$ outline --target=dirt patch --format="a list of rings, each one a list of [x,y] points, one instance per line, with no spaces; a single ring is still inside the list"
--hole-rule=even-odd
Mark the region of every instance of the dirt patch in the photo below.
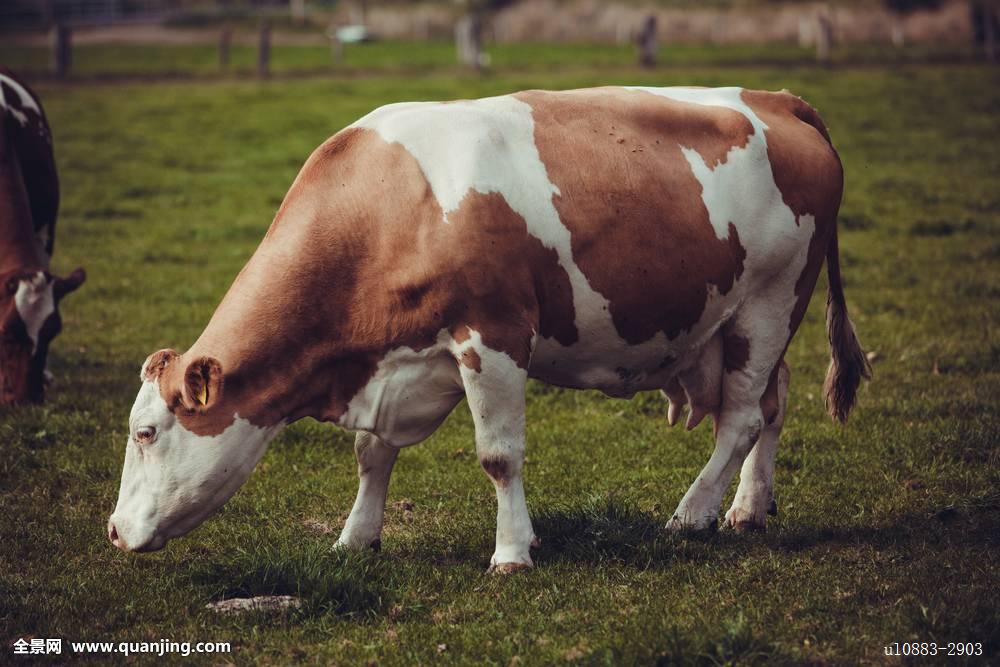
[[[324,535],[333,533],[336,530],[327,522],[313,518],[308,518],[302,521],[302,525],[308,530],[314,533]]]

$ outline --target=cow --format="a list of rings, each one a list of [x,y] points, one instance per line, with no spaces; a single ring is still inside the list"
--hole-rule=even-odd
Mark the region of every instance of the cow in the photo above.
[[[107,526],[109,539],[122,550],[152,551],[198,526],[241,487],[272,438],[285,426],[306,416],[354,431],[360,491],[336,545],[343,548],[379,548],[389,476],[400,449],[426,439],[464,396],[472,414],[478,460],[495,488],[498,509],[493,571],[508,572],[533,566],[530,549],[537,544],[521,484],[525,450],[525,387],[529,378],[565,388],[598,389],[615,398],[661,389],[672,402],[667,414],[672,424],[687,404],[692,428],[707,414],[715,421],[715,451],[675,510],[670,529],[714,529],[725,488],[742,464],[739,489],[724,521],[735,529],[763,528],[773,501],[774,458],[784,417],[790,375],[783,356],[804,315],[825,258],[829,277],[827,324],[832,352],[825,393],[831,416],[845,421],[868,365],[847,313],[839,268],[836,221],[844,183],[841,164],[818,113],[795,95],[733,89],[611,87],[560,92],[530,91],[479,100],[393,104],[377,109],[332,137],[311,154],[291,186],[262,242],[228,291],[204,331],[185,354],[162,349],[146,358],[132,411],[118,502]]]
[[[59,189],[50,128],[38,97],[9,70],[0,67],[0,404],[38,403],[44,400],[46,386],[51,378],[46,368],[49,345],[62,328],[58,306],[64,296],[78,288],[86,279],[81,267],[65,277],[56,277],[48,271],[54,244],[55,225],[59,204]]]

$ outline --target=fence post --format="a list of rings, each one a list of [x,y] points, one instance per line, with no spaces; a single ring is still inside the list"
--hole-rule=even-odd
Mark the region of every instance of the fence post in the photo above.
[[[67,76],[73,63],[73,34],[69,26],[58,24],[52,30],[52,72],[61,79]]]
[[[457,53],[460,64],[471,67],[478,71],[482,69],[484,62],[484,56],[482,52],[482,21],[477,12],[470,12],[459,19],[455,26],[455,36]]]
[[[257,73],[259,78],[268,78],[270,75],[270,56],[271,46],[270,42],[271,34],[271,29],[269,21],[265,20],[260,25],[258,45],[258,50]]]
[[[833,29],[832,20],[830,19],[828,6],[823,5],[816,14],[816,53],[817,61],[824,64],[830,63],[833,37]]]
[[[657,37],[657,17],[654,15],[649,15],[644,21],[642,27],[639,32],[637,38],[638,55],[639,63],[642,67],[652,67],[656,64],[658,48]]]
[[[331,24],[328,29],[326,34],[330,40],[332,58],[335,65],[342,63],[344,54],[344,43],[340,40],[335,23]]]
[[[54,74],[60,78],[65,78],[69,73],[72,64],[71,29],[65,25],[58,24],[51,30],[51,43],[52,47],[51,56],[51,67]]]
[[[230,61],[230,52],[232,33],[232,28],[226,24],[220,31],[218,49],[218,55],[220,68],[228,68]]]
[[[306,0],[290,0],[289,4],[291,17],[293,22],[301,25],[306,23],[307,12],[306,5]]]

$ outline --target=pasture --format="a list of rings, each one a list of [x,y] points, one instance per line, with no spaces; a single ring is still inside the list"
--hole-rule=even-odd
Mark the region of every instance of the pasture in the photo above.
[[[49,356],[56,383],[45,407],[0,408],[0,630],[5,662],[17,637],[62,637],[65,641],[232,641],[234,653],[198,660],[264,664],[552,664],[894,663],[882,646],[903,641],[982,642],[984,656],[955,662],[986,663],[1000,654],[1000,336],[997,305],[1000,294],[1000,73],[977,65],[814,68],[800,65],[708,66],[641,71],[617,61],[581,66],[555,61],[478,77],[441,67],[421,76],[391,70],[367,77],[148,82],[37,86],[53,128],[64,196],[53,261],[57,272],[85,265],[89,281],[63,305],[64,330]],[[528,402],[528,457],[524,481],[536,532],[543,542],[533,571],[503,578],[485,574],[494,539],[495,492],[475,459],[472,422],[463,402],[430,440],[401,454],[391,485],[382,553],[351,555],[329,552],[354,498],[357,484],[350,433],[309,420],[280,434],[244,489],[201,528],[152,555],[121,554],[109,544],[103,528],[114,505],[140,363],[154,349],[190,346],[263,234],[300,165],[319,142],[374,107],[392,101],[475,97],[533,87],[568,88],[611,83],[725,85],[792,90],[820,109],[845,164],[847,187],[840,220],[841,256],[850,311],[866,349],[877,353],[873,376],[846,428],[831,424],[822,405],[821,386],[829,356],[823,325],[825,272],[788,357],[793,379],[776,476],[777,515],[765,534],[671,535],[662,528],[712,449],[711,427],[669,429],[658,393],[625,401],[531,384]],[[234,595],[299,594],[304,608],[284,615],[225,618],[204,609],[206,603]]]

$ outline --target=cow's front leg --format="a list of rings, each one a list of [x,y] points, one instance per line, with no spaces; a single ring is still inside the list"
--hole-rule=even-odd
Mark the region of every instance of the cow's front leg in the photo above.
[[[336,546],[359,549],[370,547],[375,550],[379,550],[381,545],[380,537],[383,526],[385,505],[390,477],[399,450],[386,444],[376,436],[365,432],[358,432],[355,442],[355,452],[358,463],[359,490],[353,507]]]
[[[469,354],[460,354],[462,379],[475,426],[477,455],[480,463],[494,485],[498,502],[497,511],[496,547],[489,567],[492,572],[507,573],[533,566],[529,551],[535,539],[526,504],[521,476],[525,452],[525,391],[527,372],[505,353],[488,349],[476,336],[462,347],[472,346],[476,356],[470,361]]]

